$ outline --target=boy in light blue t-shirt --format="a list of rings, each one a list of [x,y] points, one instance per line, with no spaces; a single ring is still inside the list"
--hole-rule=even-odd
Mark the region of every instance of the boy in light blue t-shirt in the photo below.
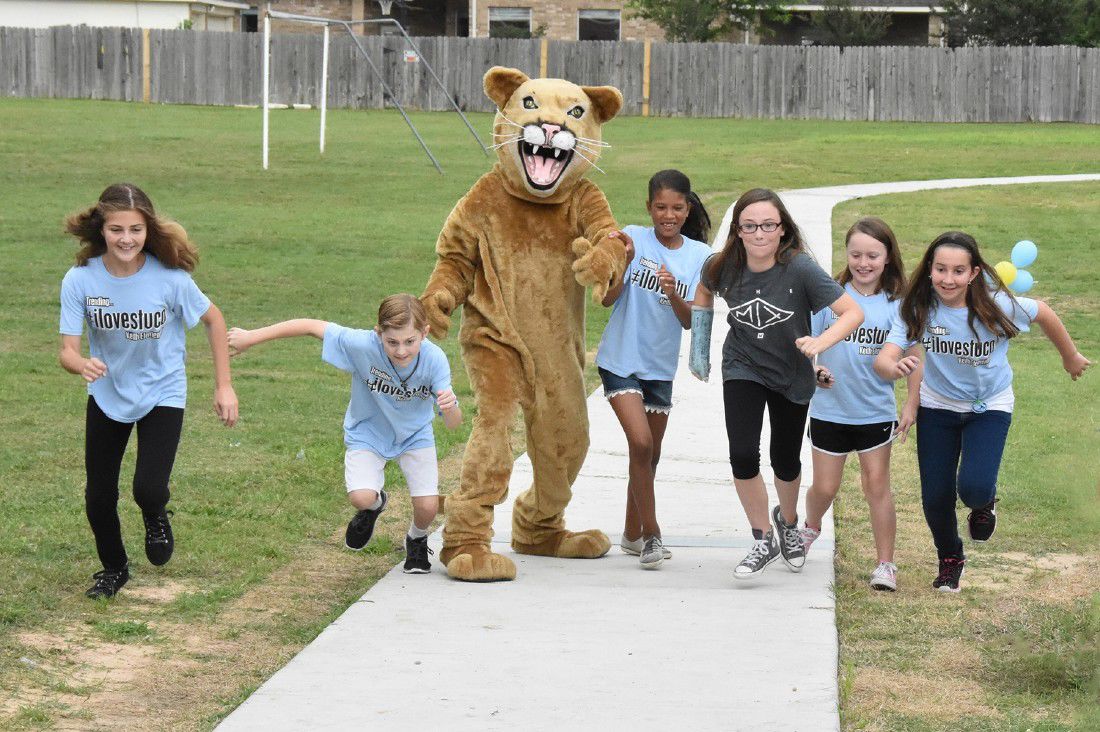
[[[449,364],[441,348],[425,340],[429,329],[422,304],[412,295],[401,294],[387,297],[380,306],[377,326],[372,330],[357,330],[324,321],[308,319],[292,320],[253,330],[231,329],[228,336],[230,351],[236,356],[257,344],[273,339],[308,335],[322,340],[322,360],[353,375],[351,398],[344,417],[346,487],[350,501],[358,510],[345,531],[345,546],[356,551],[363,549],[372,537],[377,518],[387,505],[388,496],[383,489],[385,463],[395,459],[404,473],[412,501],[414,515],[405,540],[407,556],[403,571],[416,574],[430,572],[427,541],[429,526],[438,513],[438,466],[432,422],[434,408],[438,408],[448,429],[456,428],[463,419],[452,389]]]
[[[996,527],[997,477],[1013,411],[1012,371],[1007,359],[1008,341],[1037,321],[1062,357],[1063,367],[1074,381],[1091,365],[1079,352],[1058,316],[1044,302],[1008,295],[994,269],[983,261],[973,236],[952,230],[939,236],[930,245],[912,277],[910,288],[874,367],[883,378],[894,379],[908,375],[919,363],[917,356],[904,356],[903,350],[915,344],[923,345],[925,377],[921,385],[917,424],[917,448],[924,513],[939,555],[939,572],[932,587],[945,592],[958,592],[966,561],[954,511],[958,499],[970,508],[968,527],[971,540],[982,543],[992,537]]]

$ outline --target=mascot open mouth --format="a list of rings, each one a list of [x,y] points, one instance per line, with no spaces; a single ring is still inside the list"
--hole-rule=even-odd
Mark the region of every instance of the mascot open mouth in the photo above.
[[[572,150],[564,150],[560,148],[529,143],[521,140],[518,144],[520,155],[528,182],[534,188],[542,190],[552,188],[557,182],[571,161],[574,154]]]

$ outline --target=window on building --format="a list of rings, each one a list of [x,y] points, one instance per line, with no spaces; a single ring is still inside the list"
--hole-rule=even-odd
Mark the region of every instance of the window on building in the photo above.
[[[509,8],[489,7],[489,36],[493,38],[531,38],[532,34],[531,21],[531,8]]]
[[[578,10],[578,40],[620,41],[621,10]]]

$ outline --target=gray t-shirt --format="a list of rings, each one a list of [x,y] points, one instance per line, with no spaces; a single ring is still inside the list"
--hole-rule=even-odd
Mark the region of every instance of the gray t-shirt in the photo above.
[[[812,364],[795,346],[796,339],[811,334],[811,315],[830,305],[844,294],[844,289],[805,252],[799,252],[786,264],[778,264],[763,272],[744,271],[740,278],[735,277],[730,266],[726,265],[715,283],[706,274],[710,259],[704,265],[703,285],[726,301],[730,308],[728,319],[730,328],[723,347],[722,377],[724,381],[738,379],[757,382],[799,404],[808,404],[815,391],[815,381]]]

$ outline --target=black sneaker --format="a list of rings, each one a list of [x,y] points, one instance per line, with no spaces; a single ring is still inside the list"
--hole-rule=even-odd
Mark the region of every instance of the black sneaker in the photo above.
[[[372,537],[377,518],[385,510],[388,500],[386,491],[380,491],[381,503],[380,507],[373,510],[366,509],[358,511],[347,526],[345,537],[345,544],[347,548],[356,551],[362,550],[369,542]]]
[[[428,558],[429,555],[434,555],[434,551],[428,546],[427,536],[415,539],[405,535],[406,560],[403,569],[404,573],[413,574],[422,574],[431,572],[431,564]]]
[[[933,587],[942,592],[958,593],[960,590],[960,580],[964,572],[965,560],[955,557],[947,557],[939,561],[939,574],[933,582]]]
[[[789,525],[784,522],[780,508],[777,504],[773,509],[771,517],[780,551],[781,558],[791,571],[800,572],[805,563],[805,549],[803,543],[802,535],[797,526],[797,522]]]
[[[773,533],[769,530],[762,539],[755,541],[749,552],[734,570],[734,578],[738,580],[749,580],[757,578],[768,565],[780,558],[780,550],[773,537]]]
[[[128,563],[120,569],[112,570],[107,568],[93,574],[94,583],[92,587],[86,591],[85,596],[91,599],[109,598],[114,596],[126,583],[129,578]]]
[[[991,538],[996,528],[996,515],[995,504],[1000,500],[995,498],[986,505],[972,510],[968,516],[968,526],[971,539],[976,542],[984,542]]]
[[[169,517],[174,514],[170,511],[162,511],[156,514],[142,513],[146,531],[145,540],[145,549],[147,557],[151,564],[158,566],[166,564],[171,558],[174,548],[174,539]]]

